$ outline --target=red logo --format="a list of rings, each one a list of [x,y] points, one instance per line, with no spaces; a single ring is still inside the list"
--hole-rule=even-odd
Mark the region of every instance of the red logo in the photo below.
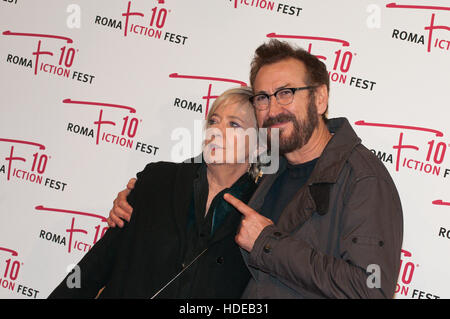
[[[296,16],[298,17],[300,13],[303,9],[302,8],[291,5],[280,3],[277,4],[276,9],[275,8],[276,3],[274,1],[266,0],[234,0],[234,6],[234,8],[238,8],[238,3],[242,6],[246,6],[253,7],[261,9],[264,9],[268,11],[275,11],[279,13],[292,16]],[[233,0],[229,0],[229,1],[233,1]]]
[[[186,79],[194,80],[198,80],[214,82],[221,82],[238,84],[241,86],[245,87],[248,85],[244,82],[239,80],[224,78],[206,76],[188,75],[181,75],[177,73],[172,73],[168,76],[171,78]],[[219,96],[215,95],[211,95],[212,93],[212,83],[208,83],[208,89],[206,95],[201,98],[205,100],[206,100],[206,104],[205,117],[206,118],[208,113],[210,100],[215,99]]]
[[[159,147],[146,143],[135,141],[139,126],[142,121],[135,116],[136,112],[136,109],[130,106],[100,102],[72,100],[68,98],[61,101],[65,104],[86,106],[91,107],[100,107],[98,119],[93,122],[96,127],[96,134],[94,135],[94,130],[71,123],[68,123],[67,131],[77,133],[94,138],[95,135],[96,145],[100,145],[100,141],[111,144],[115,144],[127,149],[132,149],[143,152],[148,154],[155,155],[159,149]],[[113,110],[124,110],[130,113],[120,119],[119,123],[109,119],[105,119],[103,109]],[[115,127],[119,128],[115,133],[113,129]]]
[[[427,52],[431,52],[432,47],[443,50],[450,50],[450,41],[445,39],[440,38],[436,37],[434,32],[440,30],[446,31],[450,31],[450,27],[447,25],[437,25],[436,19],[436,13],[433,12],[430,17],[430,23],[424,27],[424,31],[428,31]],[[405,9],[410,11],[425,10],[437,11],[442,12],[446,12],[450,11],[450,7],[437,6],[425,5],[402,5],[394,3],[390,3],[386,5],[386,8],[395,9]],[[406,31],[400,32],[394,29],[393,37],[398,38],[412,42],[424,44],[422,39],[411,33],[408,34]]]
[[[9,258],[4,261],[3,265],[0,269],[0,274],[3,276],[0,279],[0,287],[8,290],[15,291],[16,285],[16,279],[18,278],[20,269],[23,263],[10,257],[18,257],[18,252],[14,250],[3,247],[0,247],[0,252],[6,253]]]
[[[36,51],[31,54],[35,56],[34,65],[34,74],[37,75],[38,71],[51,74],[65,78],[70,78],[70,79],[90,84],[96,76],[70,69],[72,68],[75,58],[79,50],[65,45],[61,47],[56,52],[48,50],[46,52],[42,47],[42,39],[51,39],[62,40],[71,45],[73,41],[71,38],[63,36],[48,34],[26,33],[12,32],[8,30],[3,32],[3,35],[8,36],[28,37],[39,38]],[[56,57],[58,62],[47,63],[40,60],[42,56]],[[12,56],[11,53],[6,61],[15,63],[13,61],[19,57]],[[21,64],[31,66],[31,60],[29,61],[21,61]],[[23,58],[18,59],[22,60]]]
[[[5,157],[7,164],[7,170],[6,172],[7,182],[14,178],[41,185],[57,190],[64,191],[67,184],[61,181],[43,175],[46,171],[48,163],[51,158],[52,157],[43,152],[46,149],[44,145],[39,143],[22,140],[12,139],[0,138],[0,142],[5,142],[11,144],[9,155]],[[24,145],[36,147],[35,152],[24,152],[21,146]],[[0,172],[5,172],[5,168],[1,165]],[[31,163],[26,165],[20,165],[20,163]],[[17,150],[18,147],[20,151]]]
[[[362,89],[372,91],[376,84],[376,82],[359,76],[350,76],[349,81],[348,78],[349,73],[353,60],[358,54],[348,49],[350,47],[350,43],[346,40],[335,38],[304,35],[296,35],[278,34],[273,32],[266,35],[269,38],[273,38],[301,40],[307,42],[307,51],[322,60],[331,62],[332,64],[331,71],[329,71],[329,77],[332,82]],[[330,54],[318,53],[313,53],[313,43],[317,44],[320,50],[328,49],[330,45],[338,45],[341,47],[337,50],[333,50],[331,57]]]
[[[35,210],[40,213],[47,212],[67,214],[72,216],[70,226],[65,230],[69,237],[68,243],[66,243],[66,237],[43,230],[42,229],[38,237],[65,246],[67,245],[68,253],[72,253],[72,249],[77,251],[86,252],[102,237],[108,228],[108,226],[103,224],[107,222],[107,219],[101,215],[78,211],[63,209],[45,207],[41,205],[35,207]],[[81,216],[100,221],[95,227],[89,229],[79,228],[75,228],[76,224],[76,216]],[[80,236],[75,236],[75,234],[83,234],[89,237],[80,238]]]
[[[143,12],[131,11],[131,1],[128,1],[127,10],[121,15],[125,18],[124,37],[128,36],[128,33],[134,34],[150,38],[160,39],[177,44],[185,45],[187,38],[187,36],[165,31],[163,36],[163,29],[166,25],[167,17],[172,10],[156,6],[152,8],[149,18],[147,20],[149,25],[144,25],[130,22],[131,17],[135,17],[146,18],[146,16]],[[110,19],[107,23],[109,25],[118,25],[114,20]],[[97,23],[101,21],[101,17],[97,17],[96,22]],[[164,4],[164,1],[159,1],[158,4]]]
[[[400,268],[399,277],[396,287],[395,293],[401,295],[408,296],[409,286],[413,278],[414,273],[415,269],[418,265],[416,265],[408,258],[412,257],[411,252],[402,249],[401,252]]]
[[[0,247],[0,253],[6,253],[7,257],[4,263],[0,263],[0,288],[11,291],[24,296],[31,298],[36,298],[39,292],[39,290],[29,287],[29,285],[24,285],[17,282],[19,275],[21,269],[24,263],[17,259],[11,257],[17,257],[18,255],[17,251],[8,248]]]
[[[427,141],[425,145],[409,144],[411,143],[404,132],[409,131],[414,131],[430,133],[439,138],[441,138],[445,135],[439,130],[416,126],[401,125],[395,124],[372,123],[361,120],[355,122],[355,125],[362,126],[367,126],[383,128],[393,128],[403,130],[399,134],[398,141],[392,148],[396,151],[395,170],[398,171],[402,168],[435,176],[440,176],[444,178],[450,175],[450,169],[442,166],[445,159],[446,152],[449,144],[439,139],[434,138]],[[419,150],[423,150],[422,154],[418,154]],[[411,154],[412,150],[415,153]]]
[[[450,206],[450,202],[448,202],[444,201],[440,199],[439,200],[435,200],[431,203],[434,205],[443,206]]]

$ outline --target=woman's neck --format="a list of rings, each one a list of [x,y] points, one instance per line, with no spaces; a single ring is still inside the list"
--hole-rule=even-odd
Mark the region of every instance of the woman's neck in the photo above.
[[[249,167],[249,163],[239,163],[237,164],[207,164],[207,175],[208,183],[210,188],[220,189],[224,189],[230,187],[247,171]]]

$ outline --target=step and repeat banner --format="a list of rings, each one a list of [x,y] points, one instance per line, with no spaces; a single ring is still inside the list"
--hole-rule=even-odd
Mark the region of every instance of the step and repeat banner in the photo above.
[[[67,273],[101,237],[107,229],[106,219],[116,194],[150,161],[177,161],[200,152],[203,122],[214,99],[227,88],[248,85],[250,62],[256,47],[273,38],[289,41],[310,51],[326,63],[331,81],[329,117],[347,117],[366,146],[383,161],[398,187],[404,211],[404,236],[402,260],[395,298],[450,298],[450,129],[449,75],[450,65],[450,0],[421,1],[405,0],[398,2],[362,0],[327,1],[299,0],[169,0],[65,1],[0,0],[0,298],[45,299]]]

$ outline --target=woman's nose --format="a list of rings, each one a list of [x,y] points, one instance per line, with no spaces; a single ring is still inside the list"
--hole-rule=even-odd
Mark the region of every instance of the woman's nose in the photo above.
[[[217,125],[213,125],[215,126],[210,126],[207,130],[206,138],[208,142],[213,142],[213,141],[218,139],[222,139],[224,135],[222,129]]]

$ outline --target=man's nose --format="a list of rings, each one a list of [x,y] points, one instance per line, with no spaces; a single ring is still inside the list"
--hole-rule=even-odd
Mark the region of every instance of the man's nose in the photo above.
[[[268,107],[269,110],[268,115],[269,117],[273,117],[283,112],[283,106],[279,104],[274,95],[269,98],[268,104],[269,102]]]

